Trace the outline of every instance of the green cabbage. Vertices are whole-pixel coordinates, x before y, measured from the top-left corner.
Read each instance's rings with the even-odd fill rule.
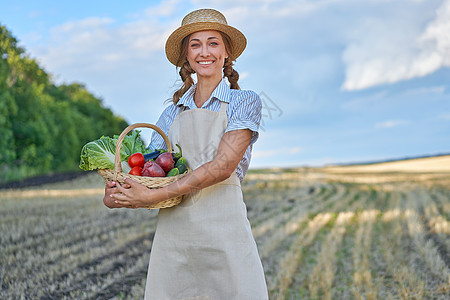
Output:
[[[113,138],[105,136],[85,144],[81,151],[81,155],[79,167],[83,170],[106,169],[114,169],[115,149],[119,135],[114,135]],[[149,148],[146,148],[144,143],[140,136],[140,131],[135,130],[130,134],[126,135],[122,143],[120,153],[121,163],[123,172],[128,173],[131,169],[128,164],[127,160],[130,155],[137,152],[145,154],[153,151]]]

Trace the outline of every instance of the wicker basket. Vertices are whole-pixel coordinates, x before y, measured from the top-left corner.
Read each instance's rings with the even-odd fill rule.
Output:
[[[124,183],[124,178],[130,178],[152,189],[160,188],[178,180],[187,175],[191,171],[188,167],[187,171],[176,176],[166,177],[150,177],[133,175],[122,172],[120,157],[120,150],[123,140],[127,133],[136,128],[144,127],[153,129],[159,133],[163,138],[167,146],[168,152],[172,152],[172,146],[166,134],[158,127],[152,124],[144,123],[136,123],[125,128],[119,137],[115,151],[115,170],[105,169],[101,169],[97,171],[103,178],[105,182],[112,181],[116,181],[122,184]],[[182,195],[177,197],[172,198],[147,207],[149,209],[155,209],[172,207],[180,203],[182,199]]]

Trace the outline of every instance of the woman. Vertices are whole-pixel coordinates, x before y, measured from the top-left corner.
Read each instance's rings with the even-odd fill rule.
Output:
[[[181,26],[171,34],[166,43],[166,54],[170,62],[179,67],[183,85],[173,96],[173,104],[165,109],[156,125],[167,133],[172,144],[179,144],[183,150],[183,154],[193,171],[182,179],[163,188],[152,190],[127,178],[123,187],[112,182],[106,185],[104,202],[109,207],[144,207],[180,195],[184,195],[183,201],[175,207],[160,210],[150,258],[145,295],[145,299],[252,299],[259,300],[268,299],[263,269],[247,216],[240,184],[247,170],[252,146],[258,136],[257,132],[261,116],[261,101],[257,94],[251,91],[240,91],[238,83],[238,73],[232,68],[233,62],[245,49],[246,39],[240,31],[228,25],[225,18],[220,12],[210,9],[201,9],[189,13],[183,20]],[[158,134],[153,134],[151,144],[155,148],[164,148],[164,143]],[[197,76],[197,84],[193,82],[191,76],[194,72]],[[223,78],[228,77],[230,88]]]

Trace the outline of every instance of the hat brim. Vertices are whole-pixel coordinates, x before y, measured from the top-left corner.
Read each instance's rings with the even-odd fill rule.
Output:
[[[169,61],[177,67],[181,67],[181,64],[177,65],[178,60],[181,52],[181,45],[183,38],[195,32],[207,30],[214,30],[222,32],[228,35],[231,41],[232,55],[235,59],[240,56],[246,47],[247,41],[244,35],[237,29],[231,26],[214,22],[196,22],[198,23],[193,23],[182,26],[177,29],[171,34],[167,40],[165,47],[166,55]]]

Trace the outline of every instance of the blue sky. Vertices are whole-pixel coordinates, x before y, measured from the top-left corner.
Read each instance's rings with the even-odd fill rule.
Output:
[[[28,1],[5,2],[0,11],[0,19],[27,50],[53,77],[56,83],[82,82],[111,109],[125,118],[129,123],[144,122],[154,123],[179,83],[176,68],[167,61],[164,51],[165,41],[187,12],[199,8],[216,8],[224,13],[229,24],[240,29],[248,39],[247,49],[234,65],[241,76],[240,88],[253,90],[261,94],[264,104],[260,138],[254,147],[251,167],[282,167],[379,160],[450,152],[450,0],[255,0],[127,1]]]

